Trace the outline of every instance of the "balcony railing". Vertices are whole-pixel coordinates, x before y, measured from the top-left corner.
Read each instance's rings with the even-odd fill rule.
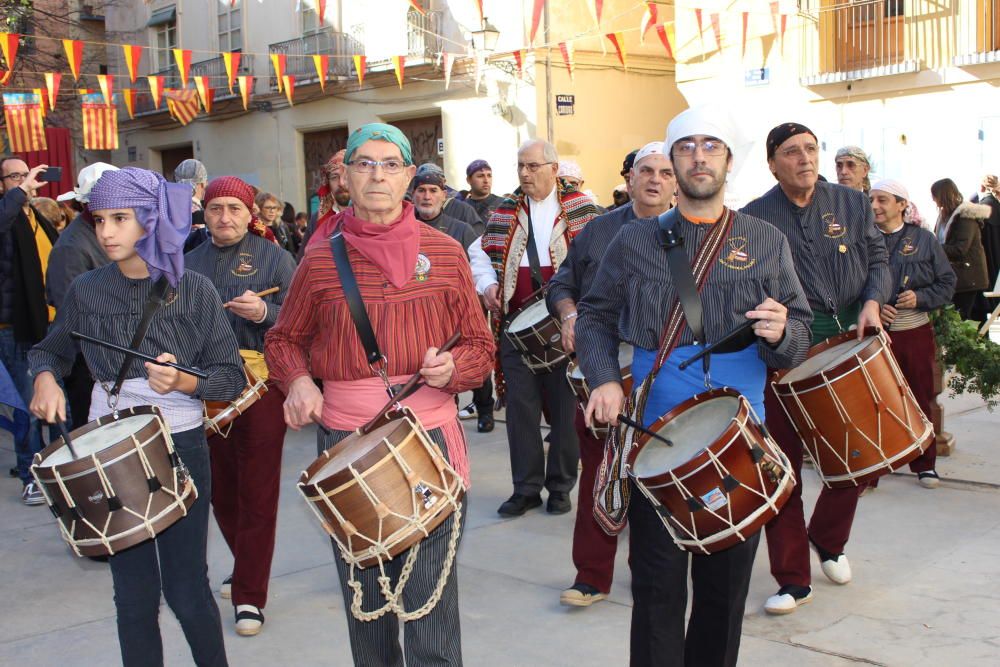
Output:
[[[319,81],[312,55],[330,55],[327,77],[332,79],[354,77],[355,73],[352,55],[364,54],[364,46],[351,36],[343,33],[326,30],[322,30],[299,38],[269,45],[269,53],[286,54],[285,75],[295,75],[297,84]],[[270,75],[269,80],[272,89],[277,90],[277,80],[269,63]]]
[[[190,76],[209,76],[210,86],[215,88],[215,99],[224,99],[232,97],[239,97],[238,84],[234,84],[234,93],[230,95],[229,90],[227,74],[223,57],[219,57],[191,64]],[[252,75],[254,68],[254,54],[241,54],[240,63],[234,76]]]
[[[917,40],[918,21],[910,14],[904,14],[904,8],[913,3],[902,0],[838,0],[832,5],[816,0],[803,0],[801,7],[806,20],[803,36],[803,84],[808,85],[839,82],[885,75],[914,72],[920,69],[920,61],[909,54]]]
[[[152,96],[147,86],[139,86],[137,90],[135,106],[135,115],[137,116],[167,111],[166,100],[161,98],[161,103],[159,109],[154,109],[153,104]],[[152,73],[149,75],[164,76],[164,81],[163,85],[164,89],[171,88],[180,88],[181,86],[179,71],[175,65],[167,69]]]
[[[443,49],[442,39],[440,36],[443,32],[443,11],[430,11],[425,16],[415,11],[409,11],[407,18],[407,50],[405,54],[407,61],[407,66],[420,65],[435,61],[438,55]],[[372,71],[380,71],[391,69],[392,63],[390,59],[368,60],[368,68]],[[363,26],[358,26],[354,36],[361,41],[365,41]]]
[[[1000,0],[964,0],[962,9],[957,22],[957,54],[953,60],[953,64],[961,66],[995,62],[1000,62]]]

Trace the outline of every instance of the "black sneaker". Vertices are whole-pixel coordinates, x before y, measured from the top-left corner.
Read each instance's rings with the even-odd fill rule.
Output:
[[[459,417],[463,420],[475,418],[477,413],[475,403],[471,403],[460,409],[459,409],[458,413]]]
[[[492,414],[481,414],[478,419],[477,429],[479,433],[484,433],[493,432],[495,424]]]
[[[781,587],[776,594],[768,598],[764,606],[765,612],[772,615],[786,615],[792,613],[800,606],[812,600],[812,586],[805,586],[787,585]]]
[[[524,515],[526,511],[542,506],[542,501],[540,495],[529,496],[517,493],[514,493],[511,497],[500,506],[497,511],[499,515],[506,517],[518,517]]]
[[[551,514],[564,514],[570,512],[572,508],[572,504],[568,493],[562,492],[556,492],[554,491],[549,493],[547,502],[546,511]]]

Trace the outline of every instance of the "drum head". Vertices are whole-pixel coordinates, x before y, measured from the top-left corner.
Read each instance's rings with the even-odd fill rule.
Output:
[[[307,483],[314,484],[346,468],[368,453],[377,446],[397,429],[406,424],[404,420],[397,419],[383,425],[371,432],[363,435],[355,433],[333,446],[338,450],[331,456],[329,461],[313,474]]]
[[[539,300],[527,307],[512,320],[508,328],[509,332],[518,332],[529,328],[551,316],[550,315],[544,300]]]
[[[656,476],[678,467],[691,459],[717,440],[736,416],[740,408],[739,398],[735,396],[722,396],[695,405],[678,415],[659,430],[658,434],[672,441],[673,447],[654,439],[650,438],[637,454],[632,469],[634,476],[641,479]]]
[[[800,365],[790,371],[782,377],[778,384],[786,384],[798,381],[818,374],[823,371],[836,366],[858,353],[870,343],[873,337],[864,337],[861,341],[849,340],[827,349],[809,358]]]
[[[119,420],[94,429],[87,433],[73,437],[72,442],[78,458],[87,457],[115,444],[138,432],[155,419],[154,415],[145,414],[125,417]],[[65,444],[39,463],[39,467],[50,467],[64,464],[74,460],[68,448]]]
[[[631,367],[633,359],[634,349],[632,346],[626,343],[621,343],[618,352],[619,367],[623,370]],[[585,380],[584,375],[580,365],[575,361],[571,361],[568,370],[569,377],[574,380]]]

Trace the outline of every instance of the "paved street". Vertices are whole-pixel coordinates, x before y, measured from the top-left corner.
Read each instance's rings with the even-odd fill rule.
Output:
[[[938,461],[944,482],[938,490],[923,490],[909,473],[884,477],[877,491],[862,499],[848,552],[855,580],[843,588],[829,583],[814,564],[815,600],[789,617],[771,618],[762,613],[762,603],[776,588],[768,573],[765,541],[757,556],[745,620],[741,665],[994,665],[999,651],[1000,586],[995,577],[1000,556],[1000,467],[995,446],[1000,419],[973,398],[946,399],[946,428],[957,437],[956,455]],[[494,510],[510,494],[509,465],[503,425],[487,437],[475,433],[474,422],[468,422],[473,478],[467,527],[458,558],[465,664],[478,667],[620,665],[626,661],[631,600],[625,548],[619,554],[615,585],[610,599],[588,609],[572,610],[558,606],[559,592],[573,582],[570,549],[573,514],[553,517],[537,510],[518,520],[500,520]],[[0,569],[6,600],[0,615],[0,665],[106,665],[119,663],[110,576],[106,565],[72,556],[59,537],[52,515],[44,508],[21,505],[17,480],[0,480]],[[240,638],[233,629],[231,608],[222,603],[227,648],[232,665],[350,665],[342,601],[328,541],[294,487],[299,473],[316,455],[312,431],[287,436],[278,537],[265,630],[256,638]],[[170,611],[164,607],[161,617],[168,666],[190,665],[190,654]],[[214,524],[209,545],[209,572],[215,588],[229,572],[231,558]],[[814,502],[819,481],[809,468],[804,473],[807,508]],[[4,471],[14,461],[9,437],[4,432],[0,447]]]

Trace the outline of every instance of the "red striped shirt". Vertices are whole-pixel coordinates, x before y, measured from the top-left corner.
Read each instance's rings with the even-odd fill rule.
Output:
[[[429,260],[429,268],[421,281],[416,273],[402,288],[396,289],[374,265],[348,244],[348,255],[381,351],[387,358],[389,375],[410,375],[418,371],[428,348],[441,346],[457,330],[463,337],[452,351],[456,368],[449,385],[443,390],[455,393],[479,387],[492,368],[494,342],[478,301],[464,249],[457,242],[427,225],[420,225],[420,255]],[[354,380],[373,377],[346,303],[328,241],[333,226],[325,225],[315,231],[323,240],[310,245],[296,272],[276,324],[266,333],[265,352],[270,374],[286,391],[293,380],[307,375],[326,380]]]

